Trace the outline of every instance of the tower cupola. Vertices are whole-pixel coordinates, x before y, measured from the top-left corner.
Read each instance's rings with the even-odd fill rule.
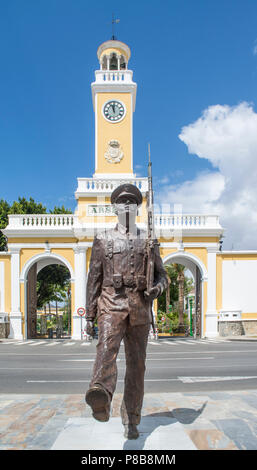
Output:
[[[125,70],[128,68],[127,65],[130,58],[130,48],[124,43],[117,40],[109,40],[100,45],[97,51],[97,54],[100,65],[100,69],[108,71],[117,70]]]

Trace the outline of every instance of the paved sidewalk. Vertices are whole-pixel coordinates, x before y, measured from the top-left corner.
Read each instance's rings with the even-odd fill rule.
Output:
[[[175,393],[145,394],[142,418],[139,428],[140,438],[134,441],[128,441],[123,438],[123,429],[120,421],[119,412],[122,396],[118,393],[114,395],[111,420],[106,423],[99,423],[91,418],[91,410],[85,403],[83,395],[29,395],[7,394],[0,395],[0,450],[24,449],[31,450],[61,449],[65,444],[65,449],[73,449],[77,448],[93,450],[102,448],[111,450],[122,449],[148,449],[157,450],[161,449],[170,450],[186,449],[207,450],[257,450],[257,390],[235,392]],[[71,438],[75,431],[81,438],[80,442]],[[101,441],[101,435],[105,435],[105,439]]]
[[[215,337],[215,340],[219,340],[220,339],[222,341],[226,340],[231,341],[231,340],[240,341],[257,341],[257,335],[255,334],[253,335],[240,335],[222,336]]]

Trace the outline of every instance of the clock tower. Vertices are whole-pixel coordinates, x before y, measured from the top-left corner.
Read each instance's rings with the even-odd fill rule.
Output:
[[[143,195],[143,202],[138,212],[137,223],[143,227],[147,219],[146,208],[146,193],[148,189],[148,177],[137,177],[133,170],[133,115],[135,110],[137,86],[133,79],[133,72],[127,68],[130,57],[130,48],[124,43],[113,38],[99,45],[97,52],[99,63],[99,69],[95,71],[95,80],[91,85],[93,105],[95,116],[95,168],[92,177],[78,178],[78,185],[75,194],[77,201],[77,208],[75,213],[78,218],[80,228],[76,232],[76,236],[81,240],[93,236],[96,230],[102,230],[118,222],[110,198],[113,190],[121,184],[128,183],[136,185]],[[83,230],[80,230],[83,223]]]
[[[133,114],[135,110],[137,85],[132,81],[133,72],[127,68],[130,57],[130,48],[124,43],[117,40],[109,40],[100,45],[97,51],[100,69],[95,71],[95,81],[91,84],[93,104],[95,115],[95,169],[94,178],[130,178],[135,176],[133,173]]]

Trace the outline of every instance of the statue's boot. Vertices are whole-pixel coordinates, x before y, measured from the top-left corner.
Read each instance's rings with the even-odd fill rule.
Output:
[[[139,437],[139,433],[136,424],[125,424],[124,426],[125,430],[124,433],[124,437],[128,439],[137,439]]]
[[[85,399],[87,404],[90,406],[93,412],[93,416],[96,420],[104,422],[109,420],[111,399],[109,393],[100,385],[96,384],[87,391]]]

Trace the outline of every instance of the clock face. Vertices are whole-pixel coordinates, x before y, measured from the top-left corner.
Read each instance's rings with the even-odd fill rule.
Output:
[[[125,115],[125,106],[119,101],[113,100],[106,102],[103,108],[103,113],[105,118],[111,122],[117,122],[121,120]]]

